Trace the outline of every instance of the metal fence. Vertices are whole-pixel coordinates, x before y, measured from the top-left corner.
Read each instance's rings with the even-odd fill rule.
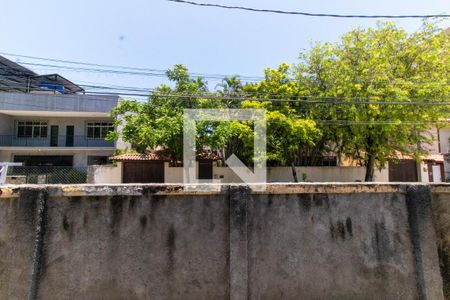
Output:
[[[16,166],[14,167],[9,167],[8,170],[6,182],[8,184],[79,184],[86,183],[86,171],[79,170],[72,167],[46,166]]]

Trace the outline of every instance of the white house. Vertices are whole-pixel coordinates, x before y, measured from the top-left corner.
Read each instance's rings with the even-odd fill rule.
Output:
[[[120,96],[106,95],[86,95],[82,88],[57,74],[39,75],[23,67],[0,56],[0,132],[0,162],[21,162],[26,166],[57,166],[72,167],[81,171],[86,171],[88,165],[106,163],[108,157],[114,154],[116,143],[105,140],[107,133],[114,128],[110,112],[118,103]]]

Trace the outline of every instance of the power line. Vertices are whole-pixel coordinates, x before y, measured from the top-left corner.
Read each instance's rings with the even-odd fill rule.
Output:
[[[422,125],[445,124],[449,124],[448,120],[422,121],[415,121],[393,120],[367,121],[344,120],[336,119],[338,120],[323,119],[306,118],[302,119],[289,119],[293,121],[300,120],[308,120],[327,125],[347,126],[352,125],[393,125],[397,126],[408,125]],[[47,109],[49,106],[33,104],[25,103],[20,104],[13,102],[4,101],[0,101],[0,103],[12,105],[16,105],[22,107],[43,108]],[[56,107],[51,108],[56,111],[67,111],[67,108]],[[379,104],[401,104],[399,103],[376,103]],[[269,121],[276,123],[280,121]],[[96,100],[102,100],[101,98]],[[306,113],[309,110],[305,110]],[[407,103],[412,104],[414,103]],[[402,104],[408,104],[404,103]],[[450,105],[450,103],[447,104]]]
[[[124,86],[111,86],[99,85],[95,83],[91,85],[89,84],[81,84],[80,86],[97,89],[103,89],[121,91],[129,91],[146,92],[150,92],[154,90],[153,88],[136,87]],[[448,86],[448,84],[443,82],[442,83],[433,81],[418,81],[396,82],[385,82],[387,81],[375,82],[370,81],[370,83],[379,84],[406,85],[423,86],[434,85],[438,85],[442,87]],[[278,93],[259,92],[245,91],[244,94],[249,95],[261,95],[263,96],[268,94],[272,96],[278,96],[282,97],[297,98],[314,97],[316,96],[298,95],[294,95]],[[23,74],[18,74],[0,73],[0,76],[16,78],[18,77],[29,78],[30,76]],[[343,96],[339,97],[333,96],[321,98],[329,98],[362,99],[359,97],[345,97]],[[97,71],[97,69],[91,69],[68,67],[66,68],[75,69],[79,71],[88,70],[92,70]],[[99,72],[111,72],[116,73],[117,71],[108,70],[102,69],[98,69]],[[357,80],[353,81],[346,81],[351,82],[364,83],[364,80]],[[8,68],[0,66],[0,70],[3,69],[8,69]],[[67,67],[63,66],[60,68],[63,69]],[[58,68],[61,66],[53,66]],[[159,77],[166,76],[167,75],[162,75]],[[295,78],[291,80],[296,81]]]
[[[222,100],[254,101],[263,102],[274,102],[308,104],[354,105],[401,105],[434,106],[450,106],[450,102],[435,102],[391,101],[347,101],[325,100],[323,99],[334,99],[325,97],[324,98],[318,97],[314,98],[314,96],[310,98],[318,100],[290,99],[257,98],[248,97],[226,96],[219,96],[211,94],[187,94],[169,93],[153,92],[149,95],[136,93],[127,95],[134,96],[151,96],[165,98],[163,97],[174,98],[200,98]],[[345,98],[341,98],[338,100],[346,100]],[[94,94],[97,92],[88,92]],[[99,92],[96,94],[104,94]]]
[[[316,119],[307,118],[303,119],[288,119],[294,121],[313,121],[319,123],[330,125],[395,125],[399,126],[404,125],[421,125],[436,124],[440,123],[444,124],[448,124],[450,121],[445,120],[427,121],[421,121],[423,122],[415,121],[389,120],[373,121],[365,121],[343,120],[338,120]],[[46,106],[35,105],[29,104],[25,105],[21,104],[20,107],[24,106],[36,108],[49,108]],[[53,110],[62,112],[67,111],[65,108],[54,107]],[[1,102],[1,103],[13,105],[18,105],[17,103],[11,102]],[[285,123],[280,121],[272,120],[271,123]]]
[[[246,7],[238,6],[230,6],[218,4],[204,3],[182,0],[167,0],[167,1],[205,7],[213,7],[225,9],[240,10],[250,11],[254,12],[273,13],[277,14],[298,15],[306,16],[311,17],[321,17],[344,18],[364,18],[379,19],[383,18],[388,19],[394,19],[417,18],[445,18],[450,17],[450,15],[446,14],[438,14],[416,15],[361,15],[339,14],[314,13],[295,11],[286,11],[270,9],[262,9]]]
[[[21,62],[22,64],[29,65],[47,67],[51,69],[64,70],[70,70],[78,72],[110,73],[115,74],[125,74],[134,75],[164,77],[168,76],[164,73],[165,74],[142,72],[120,71],[117,70],[103,69],[83,68],[67,66],[55,65],[42,64],[27,62]],[[386,79],[380,79],[376,81],[370,79],[365,80],[347,80],[346,83],[362,83],[379,84],[404,85],[435,85],[448,86],[449,84],[444,82],[428,81],[409,80],[404,82],[392,82],[392,80]],[[215,79],[222,80],[227,77],[215,77],[221,75],[203,75],[205,76],[198,75],[206,79]],[[20,74],[0,74],[1,75],[16,77],[22,76],[25,77],[29,77],[28,75]],[[323,80],[317,80],[321,83],[335,84],[334,82]],[[299,79],[292,78],[286,78],[294,82],[302,81]],[[266,80],[265,76],[260,78],[261,82],[262,81]],[[8,70],[9,68],[0,66],[0,69],[4,69]],[[260,81],[251,79],[250,79],[246,81]],[[236,78],[240,80],[244,78],[238,77]],[[190,73],[191,76],[196,73]],[[301,80],[307,80],[307,77]]]
[[[262,98],[249,96],[244,93],[242,96],[228,95],[227,94],[219,95],[216,93],[195,93],[163,92],[152,89],[147,90],[145,94],[140,91],[133,93],[135,90],[129,88],[128,92],[99,92],[86,90],[85,94],[98,95],[112,95],[116,96],[120,95],[125,96],[150,97],[149,96],[165,98],[200,98],[220,100],[254,101],[263,102],[274,102],[287,103],[310,104],[355,105],[395,105],[442,106],[450,105],[450,101],[432,101],[428,102],[418,101],[411,101],[418,99],[425,100],[429,100],[429,98],[406,98],[402,101],[373,101],[373,98],[369,97],[347,97],[325,96],[320,96],[300,95],[291,97],[296,99]],[[127,89],[125,88],[121,88],[117,89],[112,87],[98,86],[88,86],[97,89],[115,90],[122,91]],[[21,88],[26,89],[26,87],[19,85],[0,85],[0,88]],[[42,88],[29,88],[30,91],[42,91]]]
[[[26,62],[22,62],[19,64],[49,68],[53,68],[61,70],[69,70],[83,72],[103,73],[120,74],[130,75],[145,76],[166,78],[167,76],[166,71],[160,73],[156,72],[151,72],[119,70],[110,69],[94,68],[76,67],[59,65],[45,64]],[[207,79],[214,79],[221,80],[225,78],[218,75],[199,74],[195,75],[190,73],[191,76],[196,76],[201,77]],[[245,81],[257,81],[260,79],[242,78],[236,75],[238,79],[241,79]],[[228,75],[231,77],[232,75]]]
[[[141,73],[162,74],[160,75],[166,76],[166,70],[147,68],[134,67],[115,65],[100,64],[83,62],[76,61],[47,58],[33,56],[14,54],[12,53],[0,52],[1,55],[5,55],[14,57],[31,59],[36,60],[49,61],[53,62],[70,64],[103,68],[115,69],[139,71]],[[236,76],[241,79],[244,79],[250,81],[255,81],[265,78],[260,76],[240,75],[234,74],[236,75],[213,74],[203,73],[197,73],[193,72],[189,75],[196,76],[200,76],[206,78],[215,78],[213,79]],[[19,62],[19,64],[28,64],[25,62]],[[46,65],[42,65],[44,66],[53,67],[57,66]]]

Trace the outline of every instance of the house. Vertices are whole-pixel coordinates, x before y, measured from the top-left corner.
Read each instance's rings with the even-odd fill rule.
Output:
[[[146,153],[128,153],[111,157],[110,159],[117,163],[117,167],[107,168],[100,168],[96,167],[89,173],[97,173],[98,177],[87,180],[94,183],[102,183],[109,180],[115,183],[179,183],[183,181],[182,167],[170,167],[171,159],[159,151],[150,151]],[[209,180],[213,179],[213,170],[215,161],[221,160],[220,156],[209,151],[198,154],[196,158],[197,164],[197,176],[199,180]]]
[[[178,162],[173,166],[170,165],[170,159],[158,152],[152,151],[144,154],[136,153],[127,153],[110,157],[116,164],[101,166],[89,166],[87,179],[88,183],[106,184],[117,183],[183,183],[183,169]],[[301,181],[324,182],[336,181],[351,182],[360,181],[364,178],[365,168],[360,166],[307,166],[305,167],[296,167],[296,169]],[[227,166],[223,164],[222,157],[216,153],[207,151],[206,153],[199,153],[196,158],[197,166],[196,164],[197,179],[202,180],[219,180],[223,183],[242,183],[242,179],[231,169]],[[268,182],[292,182],[293,180],[291,167],[267,167],[267,178]],[[375,171],[375,181],[387,181],[387,169]]]
[[[20,162],[27,167],[63,167],[72,168],[80,172],[86,172],[87,165],[107,163],[108,157],[112,155],[116,148],[116,143],[105,139],[108,132],[114,129],[113,120],[110,116],[110,112],[118,103],[120,99],[117,95],[87,95],[81,87],[57,74],[40,75],[0,56],[0,122],[0,162]]]
[[[419,162],[409,157],[405,157],[395,162],[389,162],[389,182],[426,182],[435,183],[447,181],[450,177],[446,175],[446,168],[450,174],[450,167],[445,168],[444,161],[444,157],[450,150],[449,140],[450,136],[450,128],[444,127],[445,128],[436,129],[436,128],[424,133],[427,137],[433,139],[432,144],[423,144],[419,146],[428,152],[428,154],[422,157]]]

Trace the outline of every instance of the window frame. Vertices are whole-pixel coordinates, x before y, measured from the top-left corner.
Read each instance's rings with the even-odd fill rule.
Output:
[[[43,139],[47,139],[49,136],[49,122],[46,120],[31,120],[15,120],[15,138],[22,139],[22,138]],[[23,130],[19,129],[23,127]],[[29,133],[26,132],[29,131]]]
[[[88,139],[105,139],[109,132],[114,131],[115,129],[114,123],[111,121],[87,121],[86,124],[86,131],[85,131],[87,140]]]

